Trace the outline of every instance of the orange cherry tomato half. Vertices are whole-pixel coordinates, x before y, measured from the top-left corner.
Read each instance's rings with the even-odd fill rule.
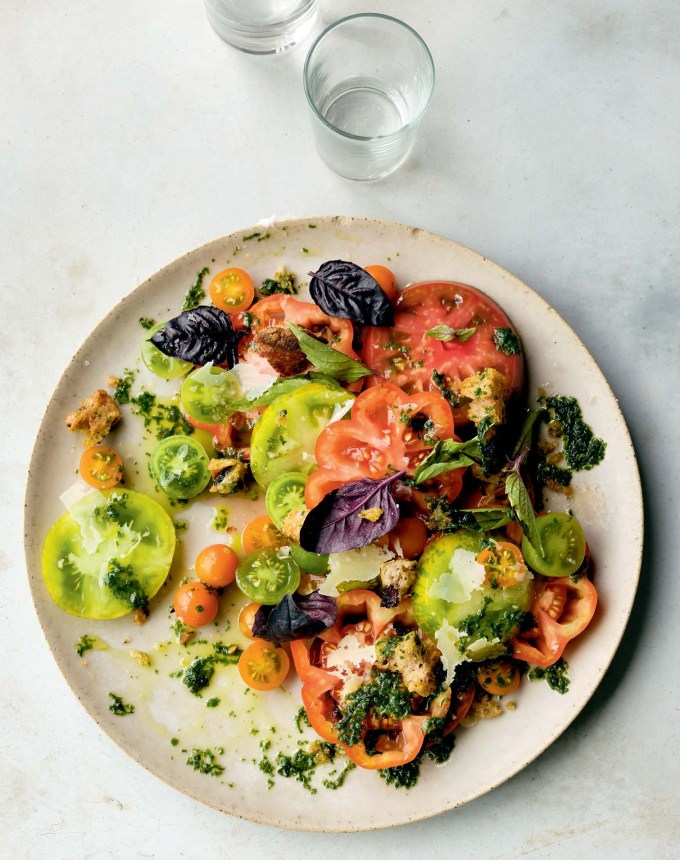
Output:
[[[422,520],[415,517],[405,517],[400,519],[397,525],[388,535],[390,548],[399,555],[400,551],[405,559],[410,560],[418,558],[424,550],[428,537],[427,528]]]
[[[228,313],[235,313],[246,310],[253,302],[255,294],[254,284],[247,272],[239,268],[228,268],[216,274],[210,285],[210,294],[213,304],[220,309]]]
[[[223,588],[234,581],[239,560],[238,556],[232,548],[224,544],[215,544],[204,548],[198,555],[195,562],[196,574],[203,583],[214,588]]]
[[[511,587],[523,581],[527,575],[528,571],[520,549],[512,543],[506,542],[497,542],[494,546],[484,549],[477,555],[476,562],[486,567],[485,583],[492,588],[502,588]]]
[[[96,445],[86,449],[80,458],[79,471],[84,480],[91,486],[101,490],[112,488],[122,480],[123,465],[121,455],[112,448],[104,445]]]
[[[218,597],[203,582],[189,582],[179,587],[175,594],[173,604],[176,616],[187,626],[197,628],[211,623],[216,617],[219,608]]]
[[[242,545],[244,554],[249,554],[257,550],[282,546],[287,541],[276,527],[271,519],[268,515],[264,514],[255,518],[245,528],[242,535]]]
[[[251,602],[243,607],[239,613],[238,622],[240,630],[243,634],[245,636],[250,639],[255,639],[252,632],[253,624],[255,616],[261,605],[256,602]]]
[[[391,303],[396,296],[397,290],[396,279],[391,270],[384,266],[380,265],[371,265],[364,268],[377,282],[380,287],[387,296]]]
[[[287,676],[290,666],[290,660],[286,651],[264,640],[257,639],[243,651],[238,663],[238,670],[244,682],[251,688],[262,691],[272,690],[281,685]]]
[[[520,674],[517,666],[506,660],[498,660],[484,664],[477,671],[477,682],[486,692],[492,695],[506,695],[514,692],[518,689],[520,682]]]

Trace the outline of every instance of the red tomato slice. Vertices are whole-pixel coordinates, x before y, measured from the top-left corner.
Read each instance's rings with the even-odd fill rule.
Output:
[[[508,317],[491,299],[472,287],[448,281],[435,281],[416,284],[406,288],[398,298],[395,310],[395,325],[391,328],[367,328],[364,334],[363,361],[371,368],[404,390],[413,392],[437,390],[431,378],[434,370],[446,375],[454,392],[462,380],[487,367],[492,367],[505,376],[512,391],[519,391],[523,385],[524,364],[522,354],[508,355],[498,349],[493,339],[495,328],[513,328]],[[426,335],[427,330],[445,324],[453,329],[476,328],[475,333],[466,340],[440,341]],[[467,422],[466,407],[454,409],[454,418],[457,424]]]

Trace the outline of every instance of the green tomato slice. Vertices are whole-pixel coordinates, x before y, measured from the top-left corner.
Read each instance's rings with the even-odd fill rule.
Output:
[[[167,356],[151,343],[150,338],[166,324],[161,323],[150,329],[141,347],[141,358],[146,367],[158,377],[168,380],[178,378],[187,374],[194,367],[192,363]]]
[[[209,458],[201,444],[190,436],[177,435],[168,437],[160,441],[153,450],[150,460],[150,469],[152,476],[159,486],[171,499],[190,499],[203,491],[209,482],[211,476],[208,468]]]
[[[568,576],[576,572],[584,561],[586,544],[583,531],[577,519],[565,513],[557,512],[546,514],[536,518],[536,525],[544,555],[543,559],[525,536],[522,541],[522,553],[526,562],[532,569],[545,576],[556,577]]]
[[[236,582],[241,591],[252,601],[268,605],[275,605],[288,593],[294,593],[300,583],[300,569],[284,547],[258,550],[246,556],[239,563],[236,574]]]
[[[306,476],[300,472],[285,472],[275,478],[267,489],[265,499],[267,512],[276,526],[281,529],[283,519],[293,510],[306,510],[304,493],[306,480]]]
[[[300,472],[308,476],[316,464],[314,453],[317,438],[334,416],[354,400],[354,396],[343,389],[332,388],[320,383],[311,383],[286,394],[282,394],[268,406],[253,429],[251,441],[251,470],[258,484],[266,489],[276,477],[287,472]]]
[[[319,554],[312,552],[306,551],[296,544],[290,544],[290,551],[291,557],[304,572],[315,574],[324,574],[328,573],[328,562],[329,556],[326,554]]]
[[[229,371],[209,364],[191,372],[182,384],[180,397],[182,410],[189,419],[200,424],[225,424],[232,413],[229,403],[241,394],[241,387],[235,375]]]
[[[514,630],[514,625],[508,623],[515,613],[527,611],[532,604],[533,594],[532,577],[528,574],[522,582],[507,588],[493,588],[486,584],[484,566],[476,563],[476,557],[482,550],[482,537],[468,530],[460,530],[436,539],[430,543],[419,559],[416,578],[412,592],[412,606],[417,623],[425,633],[434,636],[444,626],[458,630],[460,624],[481,612],[487,621],[476,625],[476,643],[467,637],[468,647],[466,654],[467,659],[480,660],[497,655],[505,650],[503,644]]]
[[[156,594],[167,577],[175,550],[175,531],[172,520],[159,503],[144,494],[130,490],[114,489],[106,492],[94,491],[78,501],[71,510],[56,521],[47,533],[43,548],[42,563],[44,579],[51,597],[59,607],[72,615],[94,619],[110,619],[123,616],[147,601]]]

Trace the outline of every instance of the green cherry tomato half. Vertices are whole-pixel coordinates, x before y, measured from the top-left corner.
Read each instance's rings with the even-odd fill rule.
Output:
[[[329,556],[307,551],[295,544],[290,544],[290,551],[291,557],[303,571],[313,574],[327,574],[329,569],[328,564]]]
[[[161,323],[150,329],[141,347],[141,358],[146,367],[158,377],[168,380],[178,378],[187,374],[193,367],[192,363],[167,356],[162,352],[149,339],[166,324]]]
[[[300,585],[300,569],[284,547],[258,550],[248,555],[240,561],[236,573],[236,582],[241,591],[251,600],[261,604],[275,605],[288,593],[293,593]]]
[[[172,520],[159,503],[142,493],[118,488],[108,491],[93,491],[74,504],[70,511],[58,519],[47,533],[43,547],[42,564],[44,579],[51,597],[60,608],[73,615],[93,619],[114,619],[131,612],[156,594],[168,575],[175,548],[175,531]]]
[[[266,491],[265,503],[267,512],[276,526],[280,529],[283,520],[292,510],[306,510],[304,491],[307,476],[300,472],[285,472],[275,478]]]
[[[171,499],[188,499],[198,495],[208,485],[211,476],[208,467],[209,459],[202,445],[191,437],[179,435],[168,437],[160,441],[153,450],[150,461],[150,469],[152,476],[159,486]]]
[[[525,536],[522,541],[522,553],[527,564],[534,570],[543,575],[557,577],[569,576],[577,571],[583,562],[585,555],[585,538],[578,520],[566,513],[556,512],[537,517],[536,524],[544,554],[543,559]]]
[[[235,375],[222,368],[207,364],[189,374],[182,384],[180,397],[182,410],[190,421],[198,426],[206,425],[225,424],[232,413],[228,403],[240,395],[241,388]]]

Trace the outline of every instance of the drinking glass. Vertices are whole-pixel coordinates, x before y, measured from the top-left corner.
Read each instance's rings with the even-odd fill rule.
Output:
[[[309,50],[304,69],[304,87],[311,110],[315,143],[320,156],[334,172],[351,179],[365,180],[383,177],[395,170],[406,158],[415,140],[417,129],[430,102],[434,86],[434,66],[431,54],[422,38],[407,24],[387,15],[363,13],[338,20],[321,33]]]
[[[207,17],[213,28],[221,38],[229,44],[247,53],[260,54],[280,53],[298,43],[311,29],[316,18],[317,0],[204,0]]]

